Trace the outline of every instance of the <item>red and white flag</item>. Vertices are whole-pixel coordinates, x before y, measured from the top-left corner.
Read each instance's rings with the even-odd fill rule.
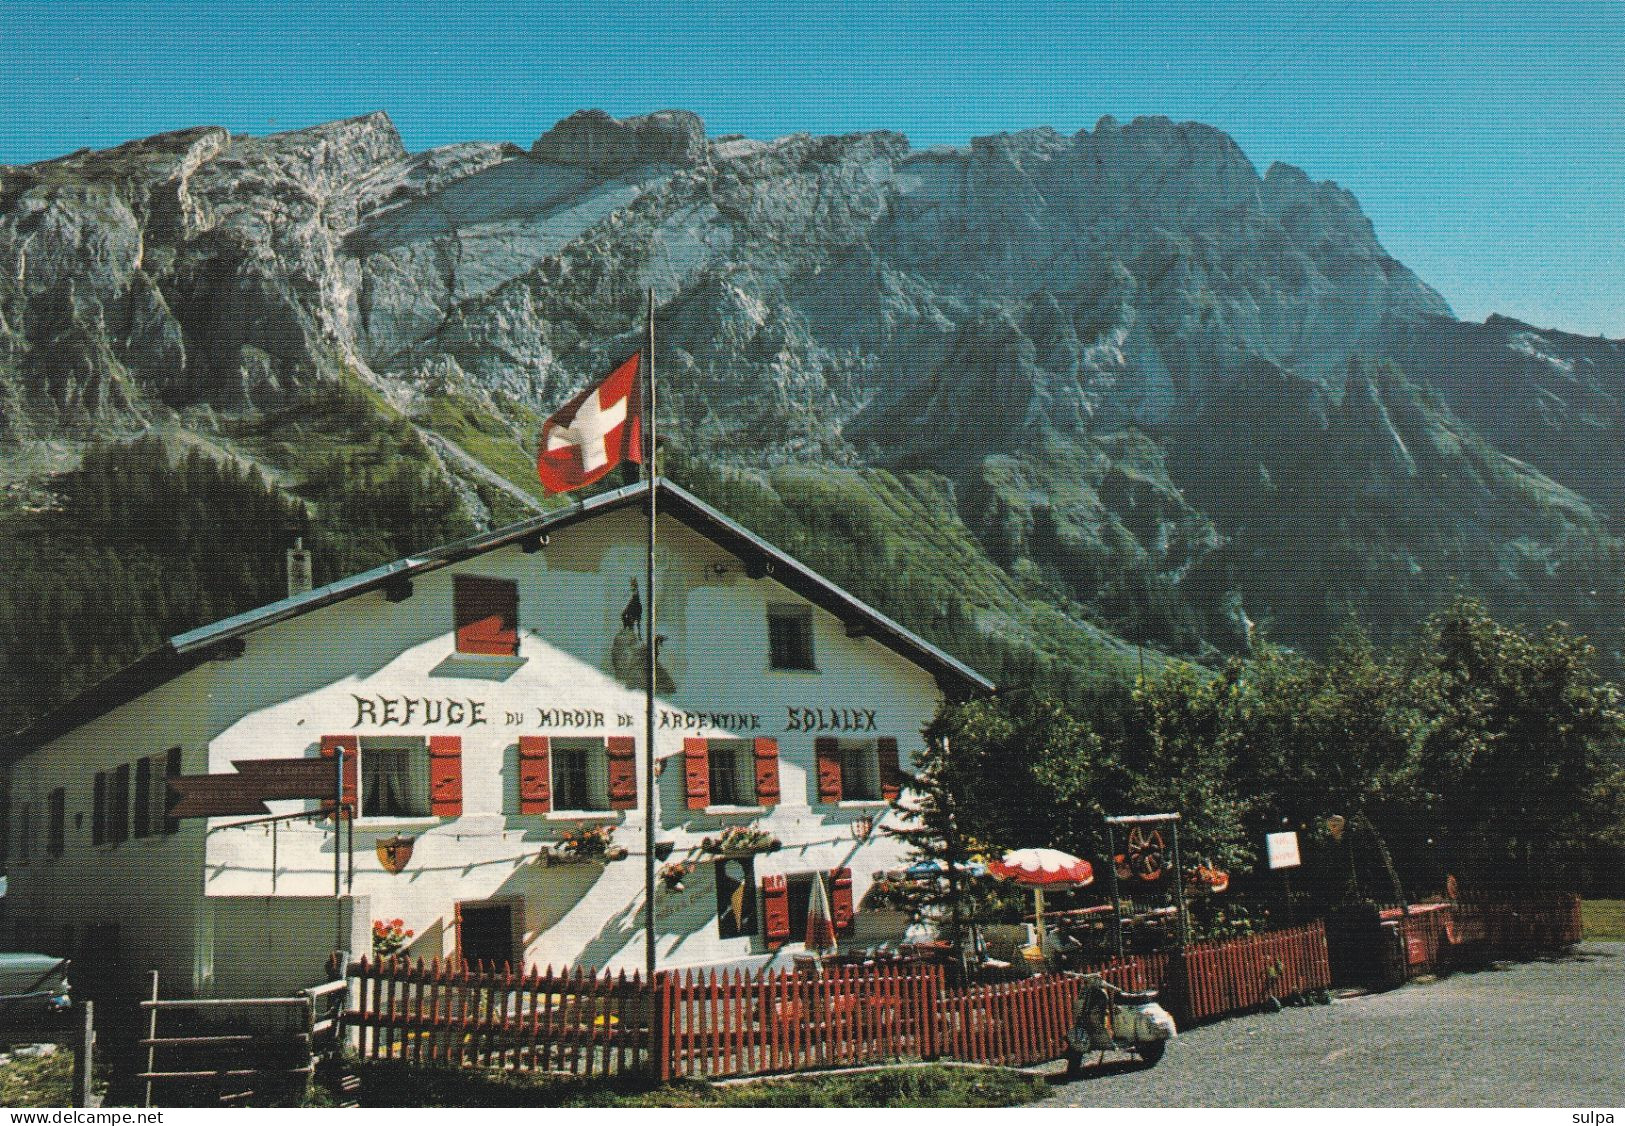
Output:
[[[642,463],[641,411],[636,392],[641,353],[636,353],[600,382],[585,389],[545,421],[541,430],[537,466],[540,481],[550,493],[559,493],[596,482],[624,459]]]

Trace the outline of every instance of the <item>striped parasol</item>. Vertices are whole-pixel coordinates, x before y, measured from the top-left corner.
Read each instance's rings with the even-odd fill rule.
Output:
[[[996,878],[1033,888],[1035,896],[1035,917],[1038,947],[1041,952],[1045,945],[1044,916],[1044,893],[1047,888],[1063,890],[1088,886],[1094,879],[1092,867],[1088,861],[1058,850],[1045,848],[1028,848],[1008,852],[1001,859],[988,864],[988,873]]]
[[[1001,859],[988,864],[988,873],[996,878],[1038,888],[1057,888],[1061,889],[1083,887],[1093,882],[1094,876],[1091,864],[1087,861],[1058,850],[1045,848],[1027,848],[1008,852]]]

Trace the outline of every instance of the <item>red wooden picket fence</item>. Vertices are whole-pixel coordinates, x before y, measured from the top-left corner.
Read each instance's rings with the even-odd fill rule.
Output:
[[[471,967],[457,963],[365,958],[349,967],[354,997],[345,1021],[356,1028],[356,1049],[362,1058],[454,1067],[489,1067],[595,1075],[647,1070],[650,1065],[650,994],[638,975],[597,976],[585,970],[519,972]]]
[[[649,1071],[661,1077],[715,1078],[909,1059],[949,1058],[988,1064],[1029,1065],[1060,1056],[1082,973],[1050,974],[1008,983],[949,988],[941,962],[903,961],[773,972],[701,969],[662,972],[648,985],[637,974],[597,975],[581,970],[516,972],[402,959],[362,960],[349,967],[352,999],[346,1016],[362,1058],[454,1067],[497,1067],[588,1075]],[[1323,922],[1188,947],[1181,953],[1136,955],[1087,968],[1126,990],[1157,989],[1182,1026],[1326,987],[1332,983]],[[1438,967],[1464,946],[1496,958],[1561,950],[1580,939],[1579,899],[1569,895],[1534,900],[1458,902],[1382,912],[1387,927],[1398,933],[1410,973]]]
[[[1397,930],[1405,977],[1439,972],[1454,961],[1468,959],[1522,958],[1562,950],[1581,941],[1580,897],[1569,893],[1536,898],[1506,899],[1474,899],[1388,907],[1379,912],[1384,924]]]
[[[360,1057],[453,1067],[487,1067],[600,1075],[649,1069],[662,1078],[717,1078],[911,1059],[945,1058],[1018,1067],[1060,1057],[1082,973],[1049,974],[1008,983],[948,988],[942,964],[908,961],[773,972],[698,969],[661,972],[648,988],[637,975],[598,976],[582,971],[495,971],[439,962],[364,959],[351,966],[353,1006],[346,1019],[355,1029]],[[1323,927],[1315,926],[1190,947],[1183,961],[1175,954],[1137,955],[1088,967],[1125,990],[1160,989],[1182,1022],[1213,1016],[1329,984]]]
[[[1065,1033],[1071,1025],[1072,1006],[1082,979],[1074,974],[1050,974],[1014,982],[976,986],[944,991],[937,1014],[941,1027],[941,1054],[954,1059],[1008,1066],[1024,1066],[1057,1058],[1063,1052]]]
[[[1559,951],[1578,943],[1582,936],[1580,896],[1560,893],[1540,898],[1462,900],[1455,905],[1456,925],[1464,934],[1481,935],[1489,956],[1499,958],[1518,958]]]
[[[1180,1014],[1187,1023],[1260,1006],[1273,998],[1281,1000],[1331,985],[1324,924],[1318,921],[1309,925],[1226,940],[1198,943],[1185,949]]]
[[[720,1077],[860,1064],[905,1058],[934,1058],[937,1054],[937,1024],[945,971],[938,964],[900,962],[826,969],[818,974],[790,970],[768,973],[703,970],[670,971],[657,974],[659,1024],[656,1054],[660,1077]]]

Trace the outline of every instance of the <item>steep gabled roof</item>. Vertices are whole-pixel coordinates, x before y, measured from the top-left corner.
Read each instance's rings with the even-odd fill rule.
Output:
[[[1,761],[11,761],[211,660],[240,653],[247,636],[255,631],[506,546],[540,542],[547,534],[606,513],[637,506],[647,501],[648,482],[640,482],[603,493],[519,523],[454,542],[168,638],[161,647],[90,688],[8,739]],[[851,634],[865,633],[931,673],[946,694],[962,695],[993,691],[995,686],[979,673],[837,586],[682,488],[662,478],[656,481],[658,509],[743,561],[753,577],[768,576],[840,619]]]

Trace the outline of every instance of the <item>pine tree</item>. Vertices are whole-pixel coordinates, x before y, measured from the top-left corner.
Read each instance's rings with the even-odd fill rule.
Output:
[[[905,778],[906,804],[902,797],[892,801],[905,826],[884,830],[910,844],[912,868],[921,875],[906,874],[885,880],[876,891],[876,899],[887,907],[907,911],[913,918],[934,922],[940,936],[957,948],[962,960],[968,934],[978,917],[984,896],[979,895],[969,869],[973,853],[982,846],[964,831],[960,805],[967,788],[962,764],[954,755],[949,737],[940,730],[927,729],[925,750],[917,759],[915,772]]]

